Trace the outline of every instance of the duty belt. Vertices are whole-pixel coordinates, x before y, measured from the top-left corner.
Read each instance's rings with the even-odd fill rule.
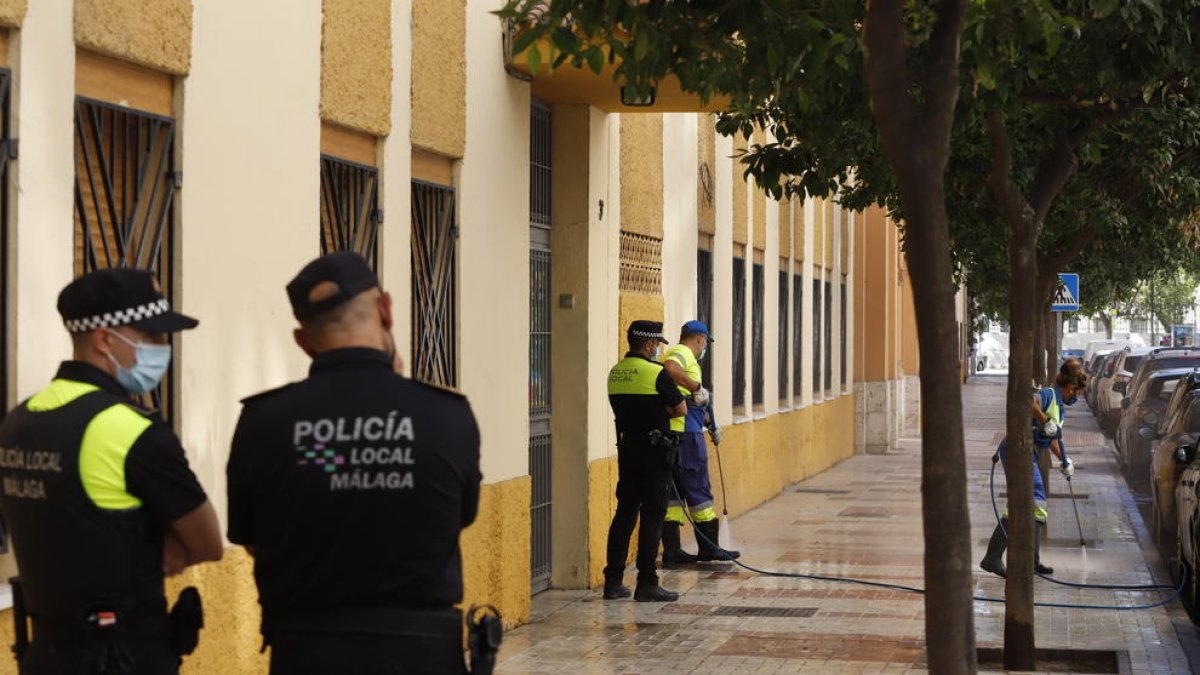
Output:
[[[355,607],[294,612],[272,618],[265,626],[267,642],[275,635],[291,632],[388,636],[404,636],[451,639],[462,641],[463,620],[461,611],[451,608],[443,610],[424,610],[388,607]]]
[[[96,619],[49,617],[32,615],[33,641],[66,642],[80,642],[92,638],[97,630],[108,626],[95,622],[108,620],[101,616]],[[130,639],[165,640],[171,638],[171,629],[169,617],[165,614],[122,615],[111,620],[121,622],[119,630],[122,639]],[[109,614],[101,612],[97,615]]]

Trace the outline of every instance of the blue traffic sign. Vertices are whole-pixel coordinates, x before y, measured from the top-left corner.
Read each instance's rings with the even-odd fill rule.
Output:
[[[1051,311],[1060,312],[1075,312],[1079,310],[1079,275],[1074,273],[1060,273],[1058,283],[1051,307]]]

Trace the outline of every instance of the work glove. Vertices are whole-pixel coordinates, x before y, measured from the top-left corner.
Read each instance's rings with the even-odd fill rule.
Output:
[[[1060,468],[1062,475],[1068,480],[1073,477],[1074,471],[1073,461],[1068,457],[1063,459]]]
[[[1043,425],[1042,430],[1043,434],[1047,437],[1055,437],[1058,433],[1060,429],[1059,425],[1052,419],[1050,419]]]
[[[694,404],[698,407],[703,407],[707,405],[711,398],[710,392],[702,386],[697,391],[693,393],[692,398]]]
[[[711,439],[714,445],[719,446],[721,442],[723,435],[723,429],[719,426],[714,426],[709,429],[710,440]]]

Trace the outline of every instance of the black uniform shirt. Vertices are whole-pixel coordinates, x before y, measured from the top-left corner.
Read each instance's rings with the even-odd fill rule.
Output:
[[[395,375],[388,355],[374,349],[352,348],[323,352],[313,360],[309,379],[247,399],[234,436],[228,468],[229,540],[253,548],[260,599],[267,617],[331,607],[389,606],[443,608],[462,600],[459,534],[476,517],[479,495],[479,432],[465,397]]]
[[[680,404],[685,399],[662,364],[630,351],[615,368],[627,363],[634,363],[639,371],[649,368],[649,373],[653,373],[653,392],[647,387],[634,387],[638,392],[614,391],[611,381],[609,388],[609,401],[613,411],[618,434],[626,440],[643,441],[649,432],[656,429],[665,432],[670,430],[670,418],[666,408]],[[635,377],[647,377],[643,374]]]
[[[136,440],[125,457],[124,474],[126,492],[140,500],[144,511],[157,525],[164,527],[198,507],[208,499],[190,467],[183,447],[171,428],[154,412],[142,411],[152,423]],[[93,365],[79,361],[64,361],[53,379],[90,384],[109,394],[113,403],[123,403],[140,410],[130,398],[128,392],[111,376]]]

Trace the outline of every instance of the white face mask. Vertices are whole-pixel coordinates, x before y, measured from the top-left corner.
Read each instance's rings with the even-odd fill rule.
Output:
[[[154,389],[162,380],[170,365],[172,351],[170,344],[160,345],[134,341],[116,331],[111,331],[111,333],[135,349],[135,364],[129,368],[122,366],[111,353],[107,356],[116,368],[115,378],[131,394],[144,394]]]
[[[702,360],[704,359],[707,352],[707,347],[703,348],[701,352],[697,358],[699,359],[697,360]]]
[[[664,356],[664,352],[660,343],[656,348],[654,353],[653,360],[656,361],[661,362]]]

